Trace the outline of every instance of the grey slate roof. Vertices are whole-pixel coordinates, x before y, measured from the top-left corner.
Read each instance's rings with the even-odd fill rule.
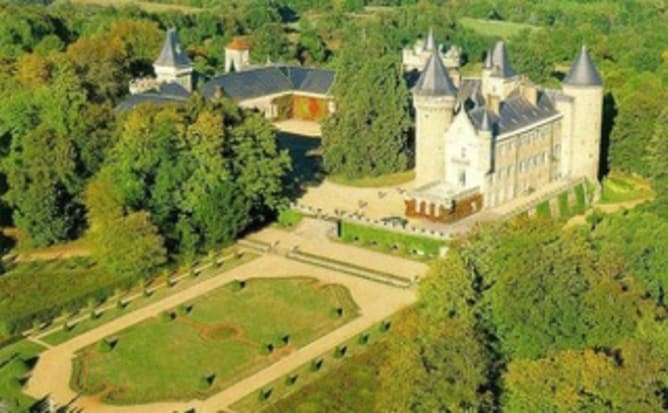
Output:
[[[572,65],[566,77],[564,78],[563,83],[567,85],[580,86],[601,86],[603,82],[588,52],[587,48],[583,45],[580,51]]]
[[[479,106],[467,112],[476,130],[483,130],[489,126],[485,124],[485,116],[494,135],[505,134],[551,117],[559,113],[555,108],[550,98],[540,90],[536,105],[533,105],[518,93],[512,95],[501,103],[498,115],[484,106]]]
[[[481,79],[477,78],[463,78],[460,80],[460,84],[457,95],[457,102],[460,104],[467,104],[467,100],[471,104],[478,106],[485,104],[485,100],[482,94],[481,89]]]
[[[447,71],[438,53],[434,53],[430,57],[425,67],[412,90],[415,95],[424,96],[457,96],[457,90],[449,76]]]
[[[129,96],[115,107],[115,112],[122,112],[133,108],[143,103],[149,103],[159,105],[164,105],[172,103],[183,103],[188,98],[170,95],[162,95],[156,92],[146,92],[144,93]]]
[[[517,74],[510,62],[507,51],[505,45],[504,41],[498,41],[495,45],[492,54],[492,59],[493,75],[500,76],[506,78],[516,76]]]
[[[167,31],[163,47],[159,56],[154,64],[159,66],[176,67],[180,68],[185,67],[192,67],[192,62],[185,52],[181,47],[176,30],[172,28]]]
[[[328,95],[334,80],[334,71],[322,69],[285,66],[269,66],[224,74],[211,79],[202,86],[202,94],[207,97],[212,97],[218,87],[222,88],[224,94],[232,98],[241,100],[294,90],[310,93]]]

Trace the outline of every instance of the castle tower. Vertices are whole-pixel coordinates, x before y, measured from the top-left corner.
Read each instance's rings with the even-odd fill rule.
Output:
[[[193,64],[181,46],[175,29],[172,28],[167,31],[165,41],[161,52],[158,58],[153,65],[157,82],[162,83],[177,82],[190,92],[193,88]]]
[[[423,45],[423,49],[422,50],[423,52],[436,53],[440,52],[437,47],[433,32],[433,28],[430,27],[428,34],[425,41]]]
[[[225,48],[225,72],[238,71],[243,70],[250,65],[249,52],[250,49],[248,44],[242,37],[235,37]]]
[[[416,176],[415,181],[416,186],[444,180],[445,176],[445,133],[452,121],[457,91],[438,53],[433,53],[429,59],[416,84],[412,90],[413,96],[413,104],[416,112],[415,165]]]
[[[603,82],[585,46],[583,46],[572,65],[562,84],[563,94],[574,98],[571,125],[571,129],[568,134],[564,133],[563,145],[568,145],[568,150],[562,152],[570,155],[570,159],[561,159],[570,165],[570,175],[574,177],[584,176],[593,181],[598,180],[601,132],[602,124],[603,92]]]
[[[494,49],[488,54],[483,68],[481,89],[484,97],[493,96],[497,96],[501,101],[511,94],[518,84],[518,76],[510,61],[504,41],[498,41],[495,45]]]

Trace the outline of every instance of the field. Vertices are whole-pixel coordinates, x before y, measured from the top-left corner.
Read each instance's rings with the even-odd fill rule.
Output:
[[[128,0],[58,0],[57,3],[67,3],[85,5],[112,6],[116,7],[129,6],[135,6],[147,12],[158,12],[179,11],[185,13],[196,13],[202,11],[199,8],[190,6],[175,4],[161,3],[148,1]]]
[[[28,407],[35,402],[30,398],[22,394],[21,390],[23,381],[34,363],[34,359],[43,348],[34,343],[23,340],[19,342],[0,348],[0,400],[6,400],[9,404],[9,411],[14,411],[19,412],[28,411]],[[0,405],[0,411],[3,411]]]
[[[280,279],[253,279],[245,283],[235,282],[204,295],[187,306],[176,309],[172,313],[140,323],[99,344],[83,349],[74,363],[73,387],[87,394],[101,393],[104,401],[117,404],[127,404],[169,400],[186,400],[205,397],[272,363],[283,356],[344,324],[358,315],[358,310],[346,288],[336,285],[324,285],[313,279],[301,277]]]
[[[479,19],[463,17],[458,20],[462,25],[475,31],[482,35],[497,38],[508,38],[517,34],[526,29],[535,29],[538,27],[527,24],[493,20]]]

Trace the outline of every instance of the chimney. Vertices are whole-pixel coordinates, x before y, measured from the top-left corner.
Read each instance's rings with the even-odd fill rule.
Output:
[[[500,110],[501,102],[500,96],[489,94],[487,100],[487,105],[494,113],[498,115]]]
[[[460,87],[460,81],[461,77],[458,69],[456,68],[449,68],[448,70],[448,74],[453,82],[454,86],[458,88]]]
[[[520,83],[520,92],[523,98],[533,105],[537,105],[537,89],[535,85],[526,78]]]

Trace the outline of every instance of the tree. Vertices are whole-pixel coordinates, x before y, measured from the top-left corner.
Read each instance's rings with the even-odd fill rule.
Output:
[[[405,170],[408,166],[409,153],[408,142],[409,119],[408,114],[408,93],[401,72],[400,66],[394,56],[384,53],[381,42],[376,38],[379,34],[375,33],[368,40],[356,38],[348,40],[337,62],[337,74],[333,90],[337,103],[337,111],[323,123],[323,153],[324,165],[328,172],[350,178],[381,175]]]

